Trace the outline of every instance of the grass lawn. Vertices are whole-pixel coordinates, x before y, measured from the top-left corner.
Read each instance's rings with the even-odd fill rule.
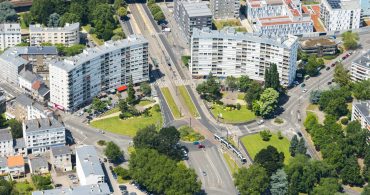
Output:
[[[245,94],[246,93],[239,93],[237,97],[238,100],[244,100]]]
[[[307,110],[312,110],[313,111],[317,109],[318,109],[318,105],[314,104],[310,104],[307,106]]]
[[[117,112],[120,112],[119,107],[115,107],[111,109],[102,114],[102,116],[106,116]]]
[[[169,87],[163,87],[165,88],[161,88],[161,91],[164,96],[169,107],[171,111],[175,118],[180,118],[181,116],[181,114],[171,94],[168,88]]]
[[[90,125],[96,128],[108,131],[119,134],[130,136],[132,137],[136,135],[137,130],[138,130],[149,125],[156,125],[159,129],[162,125],[162,117],[160,112],[155,111],[155,107],[152,107],[150,111],[151,115],[150,117],[142,117],[144,116],[137,117],[133,117],[128,119],[122,120],[117,116],[104,119],[91,122]]]
[[[232,174],[232,175],[237,172],[239,168],[237,164],[228,153],[224,152],[226,153],[223,153],[224,158]]]
[[[235,27],[240,26],[241,26],[241,24],[239,20],[237,19],[230,19],[226,20],[214,20],[213,22],[215,26],[218,29],[216,30],[220,30],[227,26]]]
[[[189,94],[186,88],[184,87],[186,86],[179,86],[177,87],[178,89],[180,94],[183,98],[190,112],[193,117],[198,117],[199,115],[199,114]]]
[[[267,148],[267,146],[271,145],[275,147],[279,152],[283,152],[285,157],[284,160],[284,164],[288,164],[289,160],[291,157],[289,151],[290,142],[285,136],[282,140],[278,139],[277,135],[272,133],[272,136],[271,136],[269,141],[263,141],[260,135],[258,134],[249,135],[241,138],[242,143],[245,147],[252,158],[254,159],[255,155],[262,149]]]
[[[239,110],[235,109],[230,111],[227,111],[222,105],[214,104],[213,105],[211,111],[214,116],[217,117],[221,112],[223,119],[221,119],[222,122],[233,123],[239,123],[246,122],[252,120],[256,118],[255,114],[250,110],[248,110],[246,106],[241,106],[241,109]]]
[[[154,103],[154,102],[147,100],[141,100],[138,104],[139,106],[143,106],[143,107],[150,104]]]
[[[17,182],[13,187],[13,190],[19,194],[26,195],[30,195],[35,189],[35,188],[32,184],[32,183],[21,182]]]

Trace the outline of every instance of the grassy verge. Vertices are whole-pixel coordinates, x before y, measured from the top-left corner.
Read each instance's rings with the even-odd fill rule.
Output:
[[[137,104],[140,106],[144,106],[154,103],[154,102],[147,100],[142,100]]]
[[[171,111],[175,118],[180,118],[181,116],[181,114],[171,94],[168,88],[166,87],[162,88],[161,87],[161,91],[165,98],[168,105],[171,110]]]
[[[192,142],[202,140],[206,139],[204,137],[204,136],[199,133],[194,131],[194,129],[188,126],[183,126],[178,129],[178,130],[180,133],[180,139],[183,141],[187,141]]]
[[[31,192],[35,190],[35,188],[32,183],[22,182],[18,182],[13,185],[13,190],[14,194],[30,195],[33,193]]]
[[[223,153],[224,158],[232,174],[232,175],[237,172],[239,168],[237,164],[228,153],[224,152],[226,153]]]
[[[221,119],[222,122],[231,123],[238,123],[247,122],[252,120],[256,118],[255,114],[245,106],[241,106],[240,110],[235,109],[233,110],[227,110],[223,105],[213,104],[212,108],[211,109],[212,114],[216,117],[221,113],[223,119]]]
[[[190,112],[193,117],[198,117],[199,115],[199,114],[189,94],[186,88],[184,87],[186,86],[179,86],[177,87],[179,91],[181,96],[182,96],[184,100],[186,105],[188,108]]]
[[[161,127],[162,123],[162,117],[160,111],[155,110],[154,106],[150,110],[151,116],[147,117],[142,116],[129,118],[129,119],[122,120],[117,116],[104,119],[91,122],[91,126],[95,127],[96,128],[108,131],[119,134],[126,135],[132,137],[136,135],[137,130],[138,130],[145,127],[149,125],[156,125],[158,129],[159,128]]]
[[[288,139],[284,137],[284,138],[280,140],[276,134],[272,134],[269,141],[263,141],[259,134],[252,134],[254,135],[249,135],[242,138],[241,139],[242,144],[243,144],[252,158],[253,159],[259,151],[265,148],[270,145],[276,147],[279,152],[283,152],[285,157],[284,160],[284,164],[288,164],[289,160],[291,157],[289,151],[289,149],[290,143]]]
[[[237,97],[238,100],[244,100],[245,96],[245,93],[239,93]]]
[[[119,107],[115,107],[111,109],[102,114],[102,117],[105,116],[115,113],[120,112]]]

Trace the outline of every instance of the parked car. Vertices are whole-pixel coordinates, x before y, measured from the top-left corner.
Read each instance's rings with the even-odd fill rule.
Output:
[[[307,91],[307,89],[303,89],[303,91],[301,92],[306,93]]]
[[[199,145],[201,143],[199,141],[195,141],[194,140],[193,145]]]
[[[264,123],[264,120],[261,120],[257,121],[257,124],[260,125]]]
[[[302,133],[298,131],[297,134],[299,137],[302,137]]]
[[[198,147],[199,149],[204,148],[206,147],[202,144],[199,144]]]
[[[330,68],[329,66],[327,67],[326,68],[327,71],[331,69]]]
[[[335,63],[333,63],[332,62],[331,67],[333,67],[337,64]]]
[[[331,85],[332,83],[330,80],[327,84],[327,85]]]
[[[55,188],[57,188],[62,187],[62,184],[55,184]]]
[[[306,86],[305,83],[302,83],[301,86],[302,88]]]

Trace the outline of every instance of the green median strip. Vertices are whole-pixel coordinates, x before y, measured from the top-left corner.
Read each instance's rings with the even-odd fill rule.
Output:
[[[161,88],[161,91],[164,96],[169,107],[175,119],[176,118],[180,118],[181,116],[181,114],[171,94],[168,88],[169,87],[163,87],[165,88]]]
[[[225,152],[226,153],[223,153],[224,158],[230,170],[232,175],[237,172],[239,168],[237,164],[233,158],[232,160],[232,158],[229,154]]]
[[[184,87],[186,86],[180,86],[176,87],[178,88],[180,94],[184,100],[186,105],[188,108],[190,112],[193,117],[198,117],[199,115],[199,114],[196,107],[195,106],[186,88]]]

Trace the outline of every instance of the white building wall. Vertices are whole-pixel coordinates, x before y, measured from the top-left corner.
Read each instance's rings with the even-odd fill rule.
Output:
[[[9,156],[13,155],[13,140],[10,140],[6,141],[0,141],[0,156],[5,157],[5,156]]]
[[[20,43],[21,43],[21,29],[19,23],[5,23],[1,24],[0,22],[0,50],[4,50],[5,48],[12,47]]]
[[[42,130],[36,131],[27,131],[23,130],[23,134],[25,141],[26,146],[27,148],[32,150],[33,153],[44,152],[45,152],[50,149],[51,146],[62,145],[66,144],[65,137],[65,128],[63,127],[59,127],[61,128],[49,129]]]
[[[75,44],[78,44],[80,39],[79,34],[79,29],[80,27],[78,23],[76,24],[70,24],[66,23],[65,27],[57,27],[53,28],[47,27],[43,28],[40,24],[35,25],[31,25],[29,30],[30,34],[30,46],[40,46],[42,42],[43,43],[62,44],[66,46],[71,46]]]
[[[351,79],[354,81],[360,81],[370,79],[370,64],[368,65],[360,65],[354,62],[352,62],[351,69]]]
[[[356,29],[360,27],[361,14],[361,10],[360,8],[354,9],[332,9],[330,5],[328,4],[327,0],[323,0],[321,4],[320,5],[320,17],[324,25],[328,31],[336,31],[345,30]]]

